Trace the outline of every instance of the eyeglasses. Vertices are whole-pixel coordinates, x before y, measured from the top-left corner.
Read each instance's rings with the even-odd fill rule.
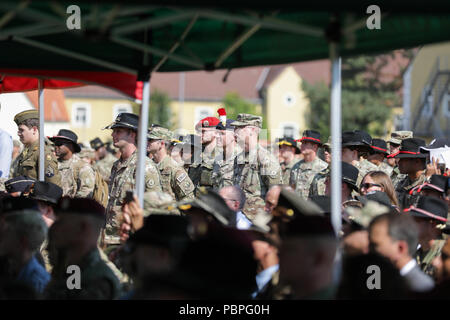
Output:
[[[366,188],[364,189],[368,189],[372,187],[379,187],[381,188],[382,186],[378,184],[370,183],[363,183],[365,184],[361,184],[361,189]]]

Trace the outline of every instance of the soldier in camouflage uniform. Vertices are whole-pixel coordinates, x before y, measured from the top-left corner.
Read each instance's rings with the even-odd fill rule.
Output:
[[[445,242],[442,238],[442,229],[444,228],[447,221],[448,207],[446,201],[432,197],[421,196],[416,204],[405,210],[407,212],[412,216],[413,216],[419,228],[419,247],[416,253],[416,260],[420,268],[427,274],[433,277],[435,276],[435,269],[432,263],[435,258],[440,255],[441,250]]]
[[[295,191],[305,198],[308,198],[311,183],[315,175],[328,167],[327,163],[320,159],[317,155],[318,150],[321,145],[320,134],[319,132],[312,130],[305,130],[301,139],[301,146],[300,148],[304,158],[294,165],[291,172],[289,183]]]
[[[390,155],[400,160],[398,162],[399,169],[402,174],[406,174],[406,177],[399,181],[395,186],[395,188],[400,207],[404,209],[408,208],[416,202],[418,196],[411,193],[414,188],[424,183],[426,179],[425,172],[427,155],[420,152],[420,147],[425,145],[425,140],[414,138],[409,138],[402,141],[400,151],[396,154]]]
[[[120,149],[121,153],[121,158],[115,162],[112,168],[109,186],[109,199],[106,211],[107,219],[104,244],[109,245],[120,244],[119,232],[120,224],[120,218],[123,202],[126,195],[126,191],[134,190],[136,185],[137,157],[137,140],[138,116],[130,113],[120,113],[114,122],[104,129],[113,129],[112,135],[114,146]],[[145,158],[145,191],[162,191],[159,171],[154,163],[150,158]]]
[[[148,146],[147,151],[152,155],[158,169],[159,169],[161,180],[162,191],[169,194],[178,201],[191,198],[194,198],[194,186],[186,171],[173,160],[169,155],[167,149],[168,144],[170,144],[172,137],[172,132],[166,128],[160,127],[152,127],[147,134],[148,142]]]
[[[236,143],[233,124],[234,120],[228,119],[224,125],[221,121],[216,127],[217,133],[217,143],[220,153],[220,157],[214,162],[212,176],[213,187],[216,191],[226,186],[232,186],[234,182],[234,164],[236,156],[242,151]]]
[[[37,110],[28,110],[20,113],[15,116],[14,120],[18,126],[18,134],[20,141],[24,144],[24,148],[18,157],[17,165],[11,177],[26,176],[38,180],[39,164],[39,118]],[[45,181],[61,186],[61,176],[58,169],[58,163],[56,157],[51,151],[49,146],[45,145],[44,150],[45,156],[44,177]]]
[[[381,171],[385,173],[390,177],[392,172],[393,168],[384,162],[385,158],[389,153],[387,149],[387,144],[384,140],[373,138],[372,141],[372,147],[371,145],[372,150],[368,153],[367,159],[362,160],[361,163],[367,166],[367,172],[374,171]]]
[[[9,176],[12,177],[15,170],[17,170],[18,161],[18,157],[21,152],[22,148],[22,144],[17,140],[13,140],[13,148],[12,161],[11,163]]]
[[[72,198],[64,197],[60,200],[55,212],[57,221],[50,227],[49,236],[50,259],[54,265],[52,273],[52,278],[45,290],[44,295],[47,299],[58,300],[88,300],[92,299],[107,300],[117,299],[120,295],[120,285],[119,281],[112,271],[101,258],[97,245],[98,239],[105,221],[105,209],[93,199]],[[71,265],[79,266],[80,289],[70,289],[67,284],[70,280],[71,273],[67,273],[67,268]]]
[[[219,123],[219,119],[212,117],[208,117],[199,121],[196,126],[196,131],[201,133],[202,152],[199,158],[194,157],[192,164],[190,166],[188,173],[195,187],[195,194],[198,195],[200,187],[212,188],[213,186],[211,177],[212,175],[213,165],[218,155],[217,153],[216,138],[216,127]]]
[[[239,186],[245,193],[247,200],[242,211],[251,221],[255,217],[257,210],[265,207],[265,195],[270,187],[277,184],[282,184],[281,168],[277,160],[271,153],[258,144],[258,137],[262,124],[262,118],[251,114],[239,114],[236,121],[232,124],[235,126],[235,134],[238,143],[243,151],[235,158],[234,171],[234,184]]]
[[[90,145],[95,151],[98,160],[97,160],[93,166],[100,174],[104,180],[108,183],[110,178],[111,172],[112,167],[117,158],[107,151],[105,144],[104,144],[98,137],[90,141]]]
[[[402,140],[409,138],[413,138],[413,131],[396,131],[391,133],[391,138],[389,141],[389,151],[391,155],[395,154],[399,151]],[[394,186],[398,183],[398,181],[406,177],[406,175],[400,173],[398,166],[398,159],[393,158],[388,156],[386,161],[393,169],[391,175],[391,179]]]
[[[58,158],[58,168],[61,174],[61,179],[63,192],[63,196],[92,198],[95,185],[95,173],[89,164],[83,161],[75,154],[81,151],[81,150],[77,142],[77,135],[73,132],[62,128],[58,133],[58,135],[50,138],[50,139],[55,145],[55,151]]]
[[[297,142],[293,138],[287,137],[283,137],[276,142],[276,146],[279,150],[279,157],[282,174],[283,184],[289,185],[290,179],[291,171],[295,164],[299,162],[296,158],[295,155],[301,152]]]

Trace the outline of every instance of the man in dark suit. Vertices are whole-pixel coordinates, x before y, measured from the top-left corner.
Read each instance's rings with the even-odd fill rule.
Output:
[[[370,249],[390,259],[393,264],[397,267],[401,275],[404,279],[408,288],[414,292],[424,292],[433,289],[434,285],[434,281],[419,268],[414,258],[413,259],[418,243],[418,228],[414,220],[411,216],[404,214],[387,213],[376,217],[371,222],[369,228],[369,237]]]

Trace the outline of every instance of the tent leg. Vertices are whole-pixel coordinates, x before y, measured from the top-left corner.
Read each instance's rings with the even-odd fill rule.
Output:
[[[39,181],[44,181],[45,156],[44,148],[45,144],[44,139],[45,135],[44,130],[44,95],[43,80],[39,78],[38,83],[38,93],[39,99],[38,97],[39,117],[39,173],[38,175]]]
[[[332,65],[331,102],[331,144],[332,148],[331,171],[331,208],[332,212],[331,219],[334,228],[337,235],[339,235],[342,223],[341,210],[342,195],[341,194],[341,178],[342,174],[341,157],[341,59],[339,56],[338,43],[330,42],[330,58]]]
[[[148,120],[149,110],[150,88],[150,80],[143,82],[143,97],[141,106],[139,119],[138,140],[138,158],[136,180],[136,194],[139,200],[140,206],[143,207],[144,192],[145,178],[145,164],[147,145],[147,140]]]

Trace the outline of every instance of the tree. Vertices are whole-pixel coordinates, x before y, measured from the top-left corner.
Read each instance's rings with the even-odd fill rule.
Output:
[[[156,90],[150,95],[149,118],[149,124],[157,124],[170,129],[172,128],[173,124],[171,120],[171,114],[170,103],[171,101],[168,95],[164,92]]]
[[[401,77],[390,78],[384,78],[382,74],[382,69],[389,63],[393,53],[377,56],[361,56],[353,58],[343,59],[342,66],[342,131],[357,129],[365,130],[373,136],[382,136],[386,134],[385,123],[391,115],[391,108],[400,104],[400,98],[397,93],[402,85],[402,81]],[[312,85],[303,81],[303,88],[310,101],[310,112],[307,119],[311,128],[319,130],[325,140],[330,134],[330,88],[323,83],[319,83]],[[406,57],[410,56],[410,51],[403,51],[402,54]]]
[[[227,110],[227,119],[236,119],[238,114],[242,113],[246,113],[250,114],[259,115],[261,116],[260,112],[257,109],[256,105],[255,105],[240,97],[238,93],[232,92],[228,92],[222,100],[223,107]]]

